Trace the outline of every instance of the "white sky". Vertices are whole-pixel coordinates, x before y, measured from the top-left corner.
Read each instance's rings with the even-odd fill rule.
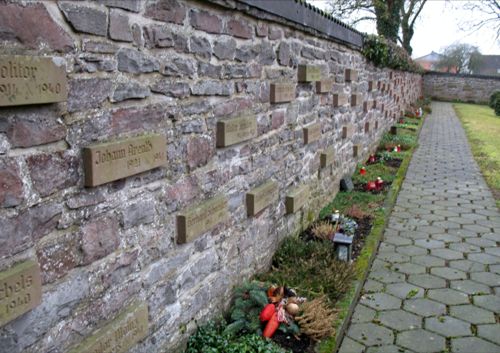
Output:
[[[468,33],[460,30],[459,24],[472,19],[476,19],[480,20],[484,15],[478,12],[467,11],[461,8],[464,2],[460,0],[445,1],[443,0],[429,0],[424,7],[415,25],[415,33],[411,42],[414,58],[428,54],[432,51],[441,52],[443,48],[455,42],[466,43],[477,46],[482,54],[496,55],[500,55],[500,41],[495,41],[496,34],[493,30],[485,28],[474,33]],[[357,29],[363,32],[372,33],[376,33],[375,25],[365,22],[358,25]],[[336,0],[306,0],[318,8],[326,9],[327,2]]]

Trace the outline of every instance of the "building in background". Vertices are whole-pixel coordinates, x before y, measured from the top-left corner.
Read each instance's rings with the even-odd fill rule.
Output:
[[[446,67],[438,68],[437,64],[443,57],[444,56],[440,54],[433,51],[431,53],[421,57],[414,59],[414,61],[420,65],[424,70],[429,71],[436,71],[445,72],[456,73],[457,71],[455,67]]]
[[[481,75],[500,76],[500,55],[480,55],[479,58],[478,69],[471,73]]]

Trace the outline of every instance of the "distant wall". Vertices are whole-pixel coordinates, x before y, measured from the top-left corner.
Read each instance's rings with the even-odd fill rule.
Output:
[[[9,1],[0,1],[0,55],[55,56],[68,83],[68,97],[63,102],[0,107],[0,314],[6,305],[26,313],[16,318],[13,310],[7,320],[0,315],[0,353],[60,353],[69,351],[99,331],[101,348],[124,345],[136,353],[172,352],[180,347],[198,323],[220,314],[229,303],[233,286],[268,267],[280,240],[307,225],[336,194],[340,178],[361,163],[398,116],[421,95],[421,75],[376,68],[360,55],[361,34],[296,2],[274,1],[237,1],[224,0],[202,1],[185,0]],[[4,284],[33,292],[17,301],[5,301]],[[98,160],[84,164],[83,148],[98,145]],[[282,103],[271,102],[271,83],[289,83],[273,97],[283,99]],[[308,64],[307,83],[298,83],[298,64]],[[254,192],[254,214],[248,215],[247,194]],[[286,195],[294,196],[292,211],[286,212]],[[88,181],[89,167],[102,170]],[[225,124],[225,132],[218,144],[217,129]],[[112,141],[124,141],[124,145],[100,145]],[[37,264],[40,268],[41,284],[36,282]],[[140,174],[128,172],[147,166]],[[59,86],[54,85],[46,89],[59,92]],[[98,180],[114,180],[97,186]],[[30,266],[18,264],[31,259]],[[272,180],[261,190],[254,189]],[[34,90],[28,100],[39,94]]]
[[[488,76],[472,75],[456,74],[433,72],[429,72],[424,75],[424,94],[438,100],[451,101],[458,100],[466,102],[483,103],[488,103],[491,94],[495,91],[500,91],[500,77],[496,76]]]

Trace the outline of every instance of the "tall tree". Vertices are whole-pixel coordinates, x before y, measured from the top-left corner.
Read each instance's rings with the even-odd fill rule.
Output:
[[[496,32],[496,39],[498,40],[500,37],[500,0],[483,0],[481,1],[468,1],[462,5],[467,10],[475,12],[473,13],[478,13],[482,15],[480,19],[476,20],[469,20],[464,22],[462,29],[468,31],[475,31],[479,30],[484,27],[490,28]]]
[[[480,62],[480,53],[477,47],[464,43],[454,43],[444,49],[441,60],[437,64],[437,68],[441,69],[445,68],[448,72],[456,70],[457,73],[471,73],[478,69]]]
[[[427,0],[330,0],[328,4],[331,14],[354,25],[363,21],[376,21],[377,33],[395,42],[399,42],[407,50],[410,55],[412,51],[411,40],[414,34],[415,23],[423,8]]]

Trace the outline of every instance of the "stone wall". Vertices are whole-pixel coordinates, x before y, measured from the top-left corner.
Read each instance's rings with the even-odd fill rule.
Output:
[[[31,69],[38,74],[61,70],[63,86],[34,86],[23,77],[7,82],[11,67],[0,68],[0,238],[0,352],[52,353],[83,350],[91,335],[95,351],[169,352],[179,348],[198,323],[221,313],[229,302],[232,287],[267,267],[281,239],[303,228],[336,193],[341,175],[352,173],[357,163],[363,161],[402,110],[421,95],[421,76],[379,69],[366,62],[356,45],[283,17],[234,1],[155,0],[39,1],[20,2],[8,0],[0,3],[1,42],[0,57],[10,62],[21,62],[11,55],[58,57],[50,63]],[[7,83],[24,82],[25,97],[7,95]],[[297,83],[299,63],[306,72],[303,83]],[[24,99],[29,103],[53,102],[14,106]],[[359,35],[347,28],[348,35]]]
[[[464,102],[483,103],[489,102],[491,94],[496,91],[500,91],[500,77],[496,76],[486,76],[474,75],[454,74],[434,72],[429,72],[424,75],[424,94],[436,100],[449,101],[459,100]]]

